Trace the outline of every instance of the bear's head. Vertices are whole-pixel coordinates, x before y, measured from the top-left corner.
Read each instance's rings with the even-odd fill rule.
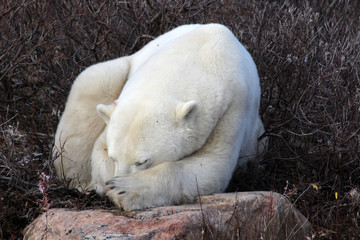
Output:
[[[107,124],[106,143],[109,157],[115,162],[115,175],[125,174],[146,169],[166,161],[177,161],[193,153],[201,147],[206,140],[200,132],[199,125],[199,107],[196,101],[183,102],[167,100],[157,101],[148,100],[117,100],[112,104],[108,105],[98,104],[97,111]]]

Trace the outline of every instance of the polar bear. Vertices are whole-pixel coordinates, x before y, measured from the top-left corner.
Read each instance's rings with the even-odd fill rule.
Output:
[[[55,159],[54,163],[59,178],[67,181],[71,187],[84,191],[94,190],[101,195],[106,194],[119,207],[130,210],[176,204],[192,201],[196,196],[225,191],[236,167],[245,167],[248,161],[253,159],[266,147],[266,138],[260,141],[258,139],[264,132],[263,124],[259,116],[260,92],[259,78],[253,59],[228,28],[219,24],[195,24],[181,26],[153,40],[142,49],[134,54],[91,66],[81,73],[74,82],[56,132],[54,152]]]

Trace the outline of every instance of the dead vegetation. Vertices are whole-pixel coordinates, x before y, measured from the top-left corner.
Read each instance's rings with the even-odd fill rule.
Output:
[[[286,195],[313,224],[315,239],[355,239],[359,236],[360,171],[360,5],[358,1],[341,0],[325,1],[234,1],[230,0],[208,1],[179,0],[175,1],[100,1],[84,0],[46,1],[0,0],[0,154],[0,239],[21,239],[21,230],[47,207],[44,195],[39,188],[39,182],[44,183],[44,173],[49,177],[45,196],[51,207],[89,208],[96,207],[112,207],[109,202],[94,195],[87,196],[65,188],[55,177],[50,153],[57,124],[72,82],[83,69],[92,64],[133,53],[157,36],[181,24],[217,22],[227,25],[251,53],[258,67],[262,86],[262,99],[261,112],[270,141],[269,152],[259,166],[251,166],[246,174],[236,174],[228,191],[272,190]]]

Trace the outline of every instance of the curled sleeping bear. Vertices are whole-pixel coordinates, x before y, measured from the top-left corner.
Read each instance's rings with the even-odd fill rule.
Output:
[[[266,143],[266,138],[258,142],[258,138],[264,131],[262,122],[259,116],[260,92],[259,78],[256,67],[250,55],[227,28],[218,24],[186,25],[178,27],[148,43],[144,48],[132,55],[93,65],[81,73],[74,82],[56,132],[54,149],[55,167],[59,178],[67,181],[70,186],[84,192],[94,190],[101,195],[105,194],[119,207],[129,210],[176,204],[192,201],[198,194],[202,195],[225,191],[236,167],[246,167],[247,162],[256,158],[258,153],[264,150]]]

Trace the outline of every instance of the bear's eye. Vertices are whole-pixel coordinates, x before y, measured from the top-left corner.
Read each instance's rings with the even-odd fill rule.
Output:
[[[150,159],[147,159],[143,160],[136,162],[135,163],[136,166],[140,166],[146,163],[149,163],[150,161]]]

